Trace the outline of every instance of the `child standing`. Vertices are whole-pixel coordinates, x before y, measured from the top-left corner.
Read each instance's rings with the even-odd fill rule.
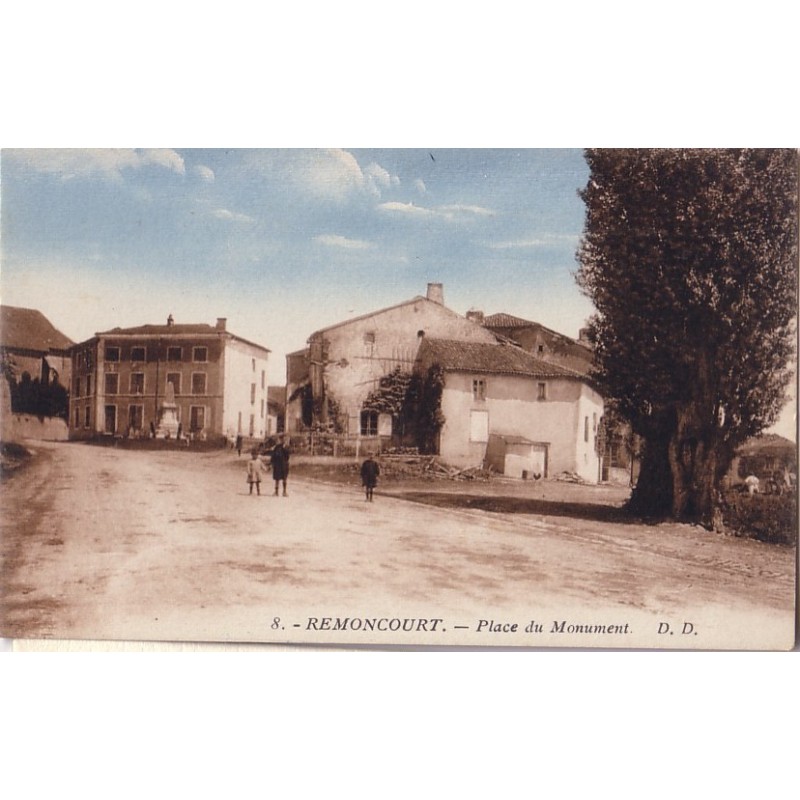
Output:
[[[377,484],[380,468],[378,464],[373,458],[370,452],[367,458],[362,464],[361,469],[361,478],[366,494],[365,501],[372,502],[374,489]]]
[[[253,486],[255,485],[257,493],[260,497],[261,467],[261,463],[258,458],[258,454],[255,449],[252,453],[252,458],[247,464],[247,481],[249,485],[249,494],[252,495],[253,491]]]

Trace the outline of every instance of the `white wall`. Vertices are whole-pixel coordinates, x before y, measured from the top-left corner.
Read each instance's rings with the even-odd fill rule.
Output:
[[[445,462],[464,467],[481,464],[485,455],[487,443],[470,441],[470,420],[472,411],[480,410],[489,411],[489,433],[523,436],[532,441],[548,444],[548,474],[552,477],[564,471],[576,472],[587,481],[596,482],[598,478],[598,460],[594,452],[594,433],[591,428],[593,414],[602,415],[602,401],[597,393],[579,381],[563,379],[546,379],[547,395],[545,400],[537,400],[539,379],[515,376],[448,373],[442,399],[442,410],[446,420],[440,436],[440,455]],[[472,378],[479,378],[486,381],[486,401],[474,401],[472,394]],[[590,435],[588,444],[583,441],[583,420],[587,414],[590,420]]]
[[[239,432],[247,438],[250,434],[250,415],[254,414],[254,437],[263,439],[267,432],[267,366],[268,356],[261,350],[234,339],[226,341],[224,353],[223,428],[223,433],[233,439]],[[255,383],[255,401],[251,403],[251,387]],[[239,417],[241,413],[241,430],[239,430]],[[255,370],[252,366],[255,359]]]
[[[350,433],[356,433],[360,423],[360,413],[363,402],[371,391],[377,387],[379,378],[399,366],[406,371],[412,371],[420,341],[418,332],[423,331],[428,337],[457,339],[467,341],[496,343],[495,337],[485,329],[439,304],[420,297],[418,300],[379,312],[363,319],[358,319],[323,332],[323,336],[328,342],[328,365],[325,372],[328,393],[338,401],[341,409],[348,417]],[[367,334],[374,334],[374,343],[364,341]]]

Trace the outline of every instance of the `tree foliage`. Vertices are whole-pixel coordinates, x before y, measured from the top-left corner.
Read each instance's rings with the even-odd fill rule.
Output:
[[[589,327],[596,354],[596,377],[607,397],[646,442],[641,474],[632,502],[634,508],[709,522],[714,513],[716,485],[728,467],[736,446],[776,421],[791,375],[787,367],[793,352],[793,327],[797,304],[797,153],[789,150],[588,150],[586,156],[591,175],[582,196],[586,205],[586,226],[579,253],[578,283],[598,310]]]

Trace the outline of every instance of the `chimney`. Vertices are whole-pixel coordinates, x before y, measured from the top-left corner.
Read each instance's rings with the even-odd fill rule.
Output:
[[[167,319],[167,326],[171,327],[174,323],[174,319],[172,314],[170,313]]]
[[[443,293],[443,283],[427,283],[427,299],[444,306]]]
[[[578,340],[582,343],[592,348],[592,343],[589,337],[589,328],[587,327],[579,329]]]
[[[467,319],[476,323],[477,324],[483,326],[485,317],[482,310],[471,309],[467,311],[466,316]]]
[[[222,331],[226,331],[227,318],[217,318],[216,325],[216,329]]]

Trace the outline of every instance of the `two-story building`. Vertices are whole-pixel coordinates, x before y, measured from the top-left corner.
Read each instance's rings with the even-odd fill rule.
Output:
[[[422,376],[433,366],[439,367],[445,376],[440,401],[444,423],[439,433],[438,453],[446,463],[463,467],[489,465],[498,472],[513,477],[553,477],[564,472],[576,474],[589,483],[600,480],[601,459],[598,449],[598,432],[603,413],[603,400],[586,377],[566,367],[544,361],[513,344],[469,342],[426,338],[419,347],[416,368]]]
[[[71,347],[72,375],[69,421],[71,439],[90,438],[100,434],[137,437],[176,435],[171,426],[165,425],[165,414],[175,421],[181,433],[200,438],[245,436],[262,439],[268,432],[267,366],[269,349],[230,333],[224,318],[219,318],[215,326],[204,324],[176,324],[171,315],[165,324],[111,329]]]

